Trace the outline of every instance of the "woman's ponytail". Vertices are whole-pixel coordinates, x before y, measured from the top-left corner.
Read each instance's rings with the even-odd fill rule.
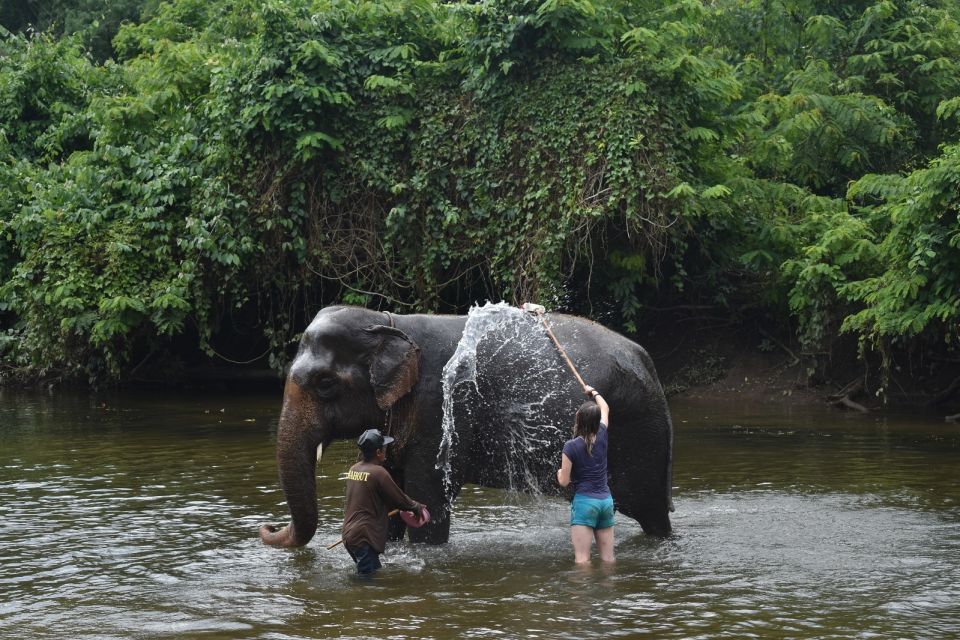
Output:
[[[576,413],[574,427],[574,437],[582,436],[587,447],[588,455],[592,456],[593,437],[598,433],[601,414],[598,404],[592,400],[588,400],[582,404]]]

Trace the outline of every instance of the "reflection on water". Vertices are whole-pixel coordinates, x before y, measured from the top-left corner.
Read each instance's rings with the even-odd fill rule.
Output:
[[[544,637],[646,636],[662,638],[740,638],[957,637],[960,633],[960,429],[931,420],[861,417],[834,412],[791,414],[778,410],[673,402],[676,442],[674,537],[662,541],[644,536],[636,524],[618,515],[615,567],[573,567],[565,503],[467,486],[455,505],[451,543],[435,547],[400,543],[388,548],[385,570],[370,583],[358,582],[346,552],[323,548],[339,537],[343,486],[336,478],[354,459],[351,445],[339,442],[326,453],[319,472],[320,522],[317,538],[304,549],[287,551],[264,547],[255,536],[260,522],[284,523],[288,515],[276,478],[273,437],[280,397],[131,397],[93,400],[4,394],[0,402],[0,637],[73,638],[183,637],[236,638],[403,637]]]

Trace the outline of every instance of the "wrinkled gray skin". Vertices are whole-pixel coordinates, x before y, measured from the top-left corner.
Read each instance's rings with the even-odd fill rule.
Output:
[[[442,370],[456,349],[464,328],[466,316],[392,315],[360,308],[338,306],[322,309],[307,328],[287,378],[277,436],[277,457],[281,482],[293,520],[281,530],[264,524],[258,533],[265,544],[289,547],[303,546],[313,538],[317,527],[316,468],[317,447],[338,439],[355,439],[367,428],[389,429],[398,440],[388,448],[388,468],[408,495],[428,506],[434,519],[430,524],[408,532],[412,542],[444,543],[449,537],[450,519],[442,471],[436,468],[442,433]],[[587,383],[602,391],[611,408],[608,466],[610,486],[618,511],[638,521],[646,533],[665,537],[671,532],[672,426],[666,401],[651,359],[639,345],[587,319],[549,313],[550,326]],[[483,415],[483,421],[458,418],[459,449],[455,461],[453,496],[465,482],[501,487],[513,483],[497,444],[511,418]],[[564,439],[569,438],[574,412],[585,397],[571,374],[554,399],[547,400],[549,413],[563,426],[533,466],[534,483],[547,494],[561,494],[554,480]],[[497,372],[489,372],[479,385],[506,397],[511,390],[497,383]]]

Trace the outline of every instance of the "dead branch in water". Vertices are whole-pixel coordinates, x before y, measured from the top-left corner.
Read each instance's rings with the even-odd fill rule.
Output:
[[[792,360],[788,366],[792,366],[800,362],[799,357],[788,347],[777,339],[771,334],[762,328],[759,328],[759,333],[769,340],[788,354]]]
[[[863,390],[864,385],[862,377],[850,382],[842,389],[837,393],[827,397],[833,406],[841,406],[864,413],[868,412],[867,408],[851,399],[851,396]]]

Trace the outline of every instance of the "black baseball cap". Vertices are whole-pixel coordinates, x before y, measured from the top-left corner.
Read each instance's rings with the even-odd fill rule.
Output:
[[[370,451],[377,450],[394,441],[394,437],[385,436],[377,429],[368,429],[362,433],[357,442],[358,446],[361,450]]]

